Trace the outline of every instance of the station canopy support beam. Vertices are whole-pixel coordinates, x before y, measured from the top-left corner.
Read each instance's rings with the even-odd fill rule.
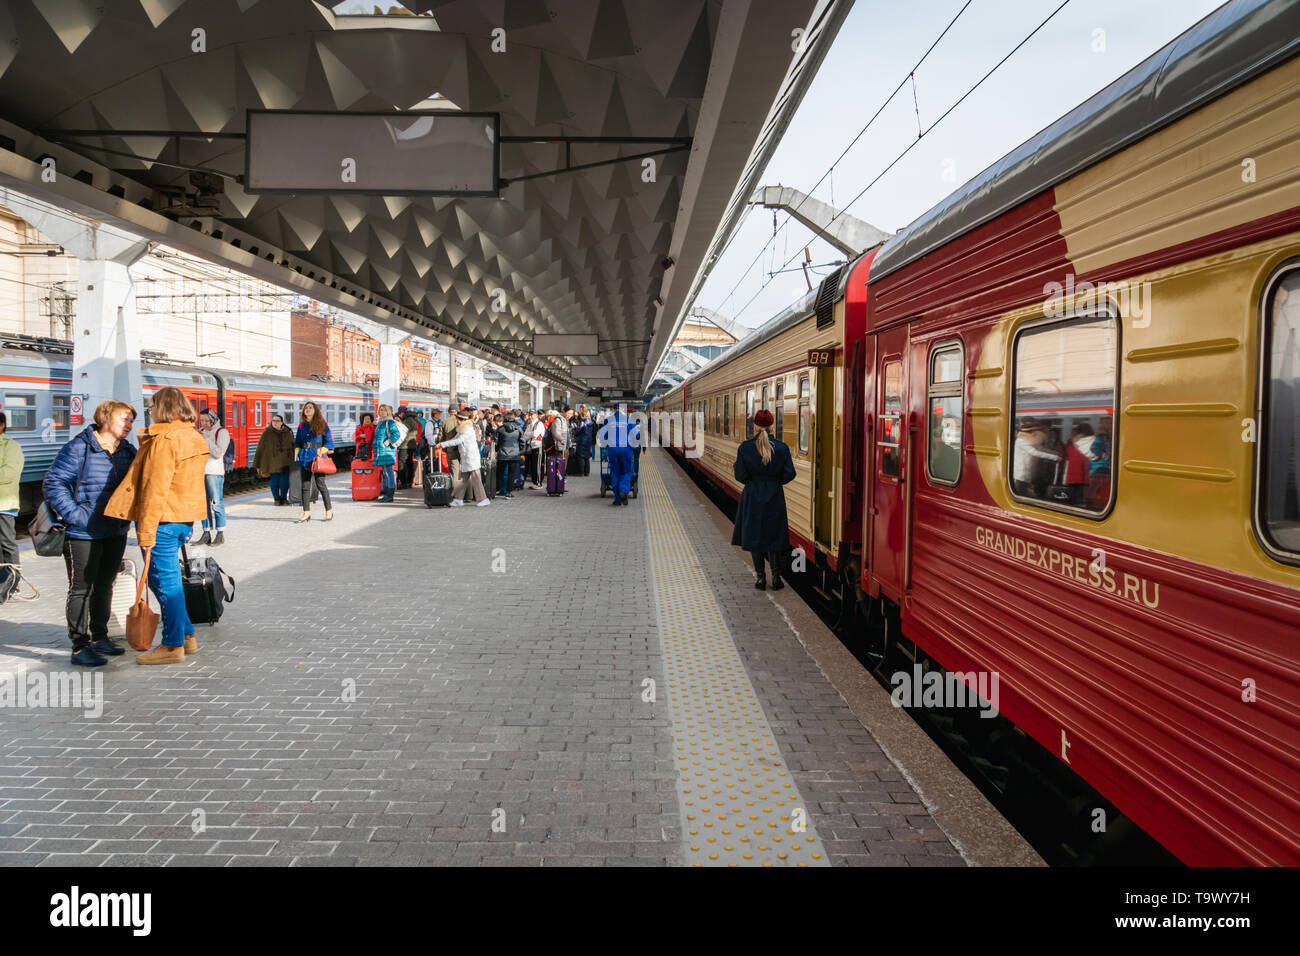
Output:
[[[78,259],[78,288],[73,344],[72,395],[81,398],[83,423],[89,423],[97,404],[113,398],[133,405],[142,425],[144,418],[140,405],[143,389],[140,361],[140,335],[130,268],[147,253],[152,243],[114,227],[80,218],[43,201],[0,187],[0,204],[8,208]]]
[[[782,210],[815,233],[828,243],[851,258],[886,241],[890,235],[867,222],[793,188],[778,186],[763,186],[754,194],[753,203],[769,208]]]

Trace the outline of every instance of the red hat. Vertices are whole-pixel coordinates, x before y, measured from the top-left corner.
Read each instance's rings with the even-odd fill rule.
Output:
[[[753,420],[755,426],[763,428],[769,427],[774,424],[774,419],[772,413],[765,409],[761,409],[755,413]]]

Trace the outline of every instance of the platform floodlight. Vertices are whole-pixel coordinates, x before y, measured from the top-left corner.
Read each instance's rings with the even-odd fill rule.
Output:
[[[433,110],[370,112],[344,112],[281,110],[247,110],[244,190],[249,193],[354,193],[384,195],[422,195],[497,196],[499,180],[499,114]]]
[[[599,356],[599,337],[595,334],[570,334],[549,333],[533,335],[532,350],[534,356]]]
[[[607,364],[593,364],[589,365],[572,365],[571,369],[572,375],[588,380],[592,378],[607,378],[612,376],[613,371],[611,366]]]

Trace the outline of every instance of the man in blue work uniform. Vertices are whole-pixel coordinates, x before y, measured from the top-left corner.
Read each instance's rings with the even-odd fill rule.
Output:
[[[620,405],[605,421],[600,430],[600,444],[607,449],[610,473],[610,482],[614,495],[613,506],[627,505],[634,471],[634,448],[639,447],[640,435],[637,425],[629,421],[625,406]]]

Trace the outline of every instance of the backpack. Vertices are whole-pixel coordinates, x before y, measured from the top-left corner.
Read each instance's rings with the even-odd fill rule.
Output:
[[[224,467],[227,472],[233,468],[235,456],[235,446],[232,437],[227,429],[223,428],[219,430],[218,435],[220,434],[220,431],[226,431],[227,435],[230,440],[223,457]]]

